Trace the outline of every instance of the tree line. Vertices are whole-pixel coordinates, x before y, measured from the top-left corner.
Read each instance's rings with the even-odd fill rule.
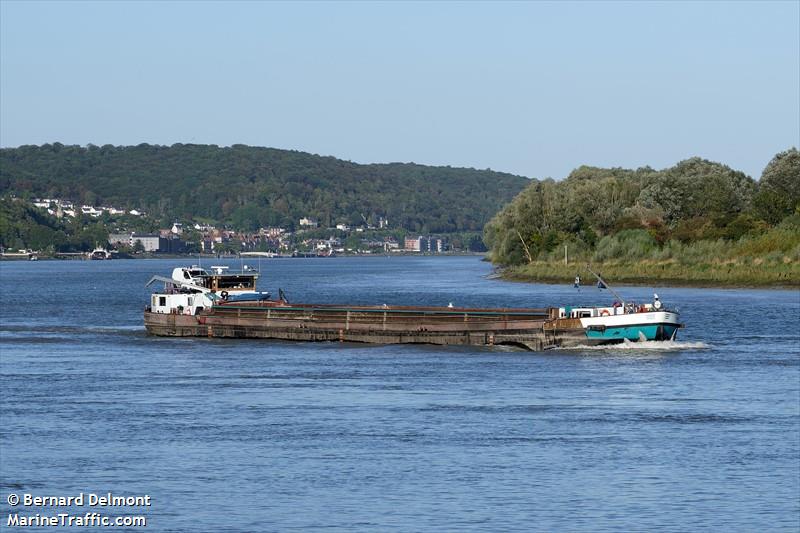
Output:
[[[488,170],[428,166],[409,163],[372,164],[364,165],[302,152],[236,145],[229,147],[190,144],[121,146],[72,146],[54,143],[40,146],[25,146],[0,149],[0,195],[59,198],[87,205],[111,205],[115,207],[142,210],[166,224],[176,220],[201,220],[243,231],[272,226],[294,229],[301,217],[311,217],[327,228],[341,222],[352,225],[378,225],[379,218],[387,218],[391,226],[421,233],[441,233],[480,231],[489,219],[527,185],[527,178]]]
[[[511,266],[560,257],[565,245],[579,255],[601,261],[627,256],[631,258],[648,256],[653,250],[678,249],[682,245],[703,241],[734,241],[763,234],[776,227],[789,228],[794,236],[800,227],[800,154],[795,147],[776,154],[766,166],[759,181],[723,164],[695,157],[660,171],[647,167],[637,169],[578,167],[564,180],[534,180],[486,225],[483,235],[494,263]]]
[[[0,198],[0,247],[5,251],[31,250],[43,252],[49,256],[57,252],[81,252],[91,250],[98,245],[104,245],[107,241],[109,230],[105,220],[98,220],[85,216],[59,219],[25,202],[8,198]]]

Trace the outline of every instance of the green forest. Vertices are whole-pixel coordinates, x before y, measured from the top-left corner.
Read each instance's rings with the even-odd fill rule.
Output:
[[[0,195],[58,198],[92,206],[109,205],[120,208],[145,210],[152,218],[171,224],[173,220],[200,220],[248,232],[260,227],[277,226],[294,229],[301,217],[311,217],[327,228],[338,223],[361,225],[364,221],[377,226],[379,217],[387,218],[391,227],[422,233],[445,233],[481,230],[491,217],[527,185],[527,178],[486,170],[427,166],[410,163],[371,164],[364,165],[302,152],[236,145],[229,147],[190,144],[121,146],[72,146],[56,143],[0,149]]]
[[[509,279],[560,281],[572,279],[587,262],[601,267],[604,274],[618,281],[642,282],[655,280],[738,285],[800,284],[800,153],[793,147],[776,155],[766,166],[758,182],[726,165],[697,158],[688,159],[664,170],[578,167],[565,180],[534,180],[487,224],[483,234],[493,262],[507,268],[506,275]]]
[[[108,237],[107,217],[101,220],[97,220],[84,216],[73,218],[66,217],[59,219],[46,213],[46,211],[25,203],[0,197],[0,248],[14,251],[25,249],[35,250],[51,256],[57,252],[73,252],[88,251],[106,242]]]

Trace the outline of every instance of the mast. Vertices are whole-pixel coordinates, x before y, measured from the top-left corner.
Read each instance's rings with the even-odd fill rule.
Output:
[[[623,308],[625,307],[625,300],[613,289],[611,287],[600,275],[591,270],[589,264],[586,265],[587,270],[597,278],[622,304]]]

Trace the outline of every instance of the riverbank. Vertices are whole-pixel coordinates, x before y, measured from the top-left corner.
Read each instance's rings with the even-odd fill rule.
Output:
[[[758,258],[751,261],[733,260],[686,264],[674,260],[666,261],[648,261],[592,263],[592,270],[599,273],[610,282],[618,284],[657,286],[665,285],[695,287],[703,286],[712,287],[746,288],[750,287],[767,288],[800,288],[800,262],[794,261],[786,262],[782,261],[770,262]],[[585,263],[575,263],[533,262],[529,264],[503,269],[500,273],[500,278],[511,281],[549,283],[572,283],[576,275],[580,275],[584,283],[594,284],[595,278],[587,271]]]

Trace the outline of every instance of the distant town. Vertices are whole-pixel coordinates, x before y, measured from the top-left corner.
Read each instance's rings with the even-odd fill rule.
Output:
[[[155,221],[144,222],[148,217],[148,213],[138,209],[122,209],[112,206],[77,205],[72,202],[56,198],[38,198],[30,200],[21,200],[57,219],[96,219],[104,221],[109,233],[105,242],[96,242],[94,250],[64,252],[22,249],[2,249],[2,257],[36,259],[40,256],[71,257],[85,256],[92,259],[110,259],[116,257],[195,254],[228,255],[243,255],[267,257],[326,257],[355,254],[434,254],[468,252],[468,247],[453,247],[447,235],[412,235],[402,228],[393,228],[385,217],[377,217],[377,225],[368,224],[365,217],[363,225],[355,226],[338,222],[334,227],[322,228],[314,218],[301,217],[294,228],[264,227],[254,232],[245,232],[196,221],[178,221],[154,231],[144,231],[131,228],[153,226]]]

